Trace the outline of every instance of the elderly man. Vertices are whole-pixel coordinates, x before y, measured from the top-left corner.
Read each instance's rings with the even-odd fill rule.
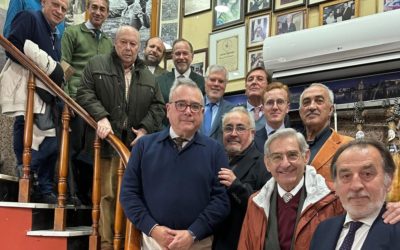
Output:
[[[310,154],[307,144],[302,134],[290,128],[285,128],[279,130],[269,137],[265,145],[265,164],[273,176],[257,193],[250,197],[240,237],[238,249],[276,249],[287,250],[291,249],[302,250],[308,249],[313,232],[320,221],[333,216],[343,213],[343,209],[338,198],[327,186],[323,177],[316,173],[315,167],[307,165]]]
[[[218,171],[229,164],[222,146],[214,140],[198,132],[202,122],[204,100],[201,91],[194,82],[189,79],[178,79],[171,89],[169,100],[167,104],[167,116],[171,125],[161,132],[142,137],[134,147],[122,182],[120,200],[126,215],[138,229],[142,231],[144,249],[211,249],[211,235],[219,223],[225,219],[229,212],[229,200],[224,187],[218,182]]]
[[[176,79],[180,78],[184,78],[193,80],[204,94],[204,78],[198,74],[192,71],[190,66],[193,60],[193,48],[192,44],[188,41],[184,39],[178,39],[174,41],[172,48],[172,58],[175,68],[172,72],[169,72],[156,78],[159,85],[165,101],[167,104],[169,101],[169,94],[171,87]]]
[[[226,85],[228,81],[228,72],[224,66],[216,65],[211,65],[207,70],[205,78],[205,111],[204,118],[201,129],[202,133],[213,138],[222,143],[222,130],[221,119],[224,114],[228,111],[234,107],[234,104],[228,101],[224,100],[223,96],[225,92]]]
[[[102,139],[106,138],[109,133],[113,133],[121,139],[127,146],[134,145],[141,136],[158,131],[164,115],[163,100],[158,86],[155,81],[154,77],[151,73],[137,56],[140,43],[140,34],[136,29],[130,26],[120,26],[116,32],[115,49],[110,53],[93,57],[88,63],[84,70],[82,78],[82,84],[77,93],[77,101],[97,122],[97,135]],[[100,166],[102,175],[101,182],[101,196],[100,208],[102,212],[100,216],[100,226],[99,231],[102,238],[102,248],[112,249],[113,237],[113,226],[115,211],[115,202],[117,186],[117,176],[116,172],[119,164],[119,158],[109,143],[103,141],[102,145]],[[93,140],[95,136],[94,130],[88,129],[86,133],[86,144],[85,149],[89,154],[93,154]]]
[[[353,139],[350,137],[338,134],[337,132],[330,128],[330,120],[333,112],[334,94],[327,86],[319,83],[314,83],[303,91],[300,97],[300,109],[299,111],[301,119],[305,128],[304,135],[310,148],[310,165],[316,168],[317,172],[323,176],[326,180],[331,180],[329,167],[332,158],[337,149],[343,144]]]
[[[273,134],[277,130],[285,127],[284,120],[289,111],[290,102],[289,99],[290,94],[287,86],[279,82],[273,82],[268,85],[265,92],[263,96],[263,109],[264,117],[266,121],[265,127],[261,128],[262,129],[256,131],[254,140],[257,149],[262,153],[264,153],[264,145],[269,135]]]
[[[166,50],[163,42],[161,38],[157,37],[153,37],[146,40],[144,52],[144,62],[149,70],[152,72],[155,77],[157,77],[163,74],[168,72],[168,71],[160,67],[159,65],[165,55]]]
[[[237,248],[241,228],[246,211],[248,198],[262,187],[271,176],[265,167],[262,153],[258,152],[253,143],[255,128],[254,120],[250,113],[243,107],[235,107],[223,116],[223,143],[230,160],[229,164],[229,168],[222,168],[219,172],[219,178],[221,183],[226,186],[230,199],[231,211],[228,217],[218,228],[214,235],[213,249],[224,249],[228,250]]]
[[[101,30],[102,25],[107,18],[109,13],[109,0],[89,0],[88,7],[89,19],[85,22],[76,25],[68,26],[62,38],[62,62],[66,71],[73,73],[67,81],[65,90],[75,101],[77,90],[81,83],[80,81],[83,70],[90,58],[99,54],[110,53],[113,47],[112,39],[103,32]],[[70,186],[70,192],[73,197],[76,193],[78,198],[85,204],[91,204],[90,193],[92,181],[92,176],[93,170],[90,157],[82,154],[85,134],[84,133],[86,125],[81,117],[77,116],[73,116],[70,123],[71,133],[75,139],[71,140],[70,151],[70,162],[74,179],[76,183],[76,187]]]
[[[396,166],[389,152],[381,142],[366,139],[353,141],[343,146],[337,151],[332,160],[331,171],[335,189],[347,213],[344,215],[332,218],[320,223],[313,237],[310,249],[358,249],[373,250],[377,249],[394,250],[400,249],[400,223],[392,224],[385,224],[382,215],[386,212],[385,199],[386,195],[390,189],[393,176]]]

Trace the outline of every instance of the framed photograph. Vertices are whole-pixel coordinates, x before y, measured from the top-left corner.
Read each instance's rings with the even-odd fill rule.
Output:
[[[248,23],[247,41],[248,47],[259,46],[257,45],[262,45],[265,38],[269,37],[270,31],[270,14],[269,14],[264,15],[251,17],[249,18]]]
[[[268,10],[271,8],[271,1],[273,0],[248,0],[247,2],[247,6],[246,10],[247,10],[246,14],[252,14],[256,12]]]
[[[158,33],[165,43],[171,47],[172,47],[173,41],[180,37],[181,33],[180,25],[181,13],[180,11],[181,7],[180,5],[181,1],[179,0],[163,0],[160,7],[159,26],[159,31]]]
[[[400,9],[400,0],[380,0],[382,5],[381,11],[383,9],[384,12],[397,9]]]
[[[359,13],[359,0],[339,0],[320,5],[320,25],[324,25],[349,20],[353,18],[358,17]]]
[[[294,7],[305,5],[305,0],[274,0],[274,11],[282,10]]]
[[[211,9],[211,1],[209,0],[185,0],[184,3],[184,15],[185,17],[191,15],[206,11]]]
[[[211,33],[209,37],[209,65],[217,64],[225,66],[229,73],[229,80],[233,80],[243,78],[245,74],[245,63],[246,59],[245,54],[246,41],[245,26],[240,26],[230,29]]]
[[[276,27],[275,33],[276,35],[283,34],[300,30],[302,30],[307,27],[306,26],[306,9],[300,9],[302,10],[298,10],[284,13],[276,15],[276,23],[275,27]]]
[[[244,0],[213,0],[213,18],[212,23],[213,31],[231,26],[237,24],[244,23]]]
[[[250,49],[247,53],[247,72],[249,72],[252,68],[259,67],[264,67],[263,55],[263,51],[262,48],[263,47],[251,50]]]
[[[316,5],[321,3],[324,2],[329,1],[327,0],[308,0],[307,5],[308,7]]]

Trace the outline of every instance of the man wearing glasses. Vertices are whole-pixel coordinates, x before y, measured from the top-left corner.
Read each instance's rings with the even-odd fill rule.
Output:
[[[343,209],[338,198],[327,186],[323,177],[316,173],[315,167],[307,165],[310,154],[308,147],[303,135],[290,128],[285,128],[279,130],[268,138],[265,147],[264,158],[265,164],[273,177],[256,193],[250,197],[246,214],[241,232],[238,249],[276,249],[287,250],[291,249],[302,250],[309,249],[310,240],[319,222],[327,218],[343,213]]]
[[[224,187],[218,181],[218,171],[222,168],[228,166],[228,160],[223,148],[218,142],[198,132],[202,122],[204,109],[204,98],[198,86],[191,79],[177,79],[171,89],[169,96],[170,102],[166,104],[167,114],[170,126],[162,131],[140,138],[133,148],[129,162],[123,178],[120,199],[125,214],[142,233],[142,239],[143,249],[211,249],[211,236],[217,225],[225,219],[229,212],[230,204]]]
[[[278,129],[285,128],[285,124],[284,120],[289,111],[290,102],[289,99],[289,90],[287,86],[279,82],[273,82],[267,86],[266,90],[263,96],[263,110],[266,123],[264,127],[256,131],[254,140],[257,149],[262,153],[264,153],[264,145],[269,136],[276,132]]]
[[[247,205],[247,201],[251,194],[259,190],[271,176],[264,165],[262,153],[258,152],[253,142],[255,130],[255,124],[253,116],[243,107],[238,107],[234,108],[225,114],[222,121],[223,129],[223,141],[225,149],[229,157],[229,168],[222,168],[219,172],[219,177],[220,181],[226,188],[230,199],[231,211],[229,215],[218,228],[214,236],[213,249],[217,250],[228,249],[237,249],[240,232]]]

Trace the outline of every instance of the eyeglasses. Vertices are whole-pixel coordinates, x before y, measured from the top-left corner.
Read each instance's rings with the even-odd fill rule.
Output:
[[[285,153],[270,153],[268,157],[273,164],[277,164],[281,163],[284,159],[285,155],[288,162],[294,162],[296,161],[300,158],[301,154],[299,151],[289,151]]]
[[[231,125],[226,125],[228,126],[223,127],[223,132],[226,133],[230,134],[234,132],[232,131],[236,131],[237,134],[242,134],[246,132],[246,131],[250,129],[251,128],[248,128],[242,125],[237,125],[236,127]]]
[[[286,103],[286,100],[282,99],[278,99],[276,100],[270,99],[272,100],[268,100],[265,102],[265,106],[269,108],[272,108],[275,104],[276,102],[276,104],[279,108],[283,107]]]
[[[192,103],[188,104],[184,101],[174,101],[176,102],[171,102],[175,104],[175,107],[178,111],[183,112],[188,108],[186,107],[190,107],[191,112],[196,113],[200,112],[202,109],[202,107],[204,106],[199,103]]]

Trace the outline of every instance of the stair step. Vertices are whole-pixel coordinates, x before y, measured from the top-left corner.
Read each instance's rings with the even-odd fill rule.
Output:
[[[27,234],[29,236],[37,236],[56,237],[67,237],[82,236],[86,236],[91,234],[92,232],[92,227],[86,226],[80,226],[78,227],[68,227],[64,230],[66,231],[45,230],[36,230],[28,231]]]

